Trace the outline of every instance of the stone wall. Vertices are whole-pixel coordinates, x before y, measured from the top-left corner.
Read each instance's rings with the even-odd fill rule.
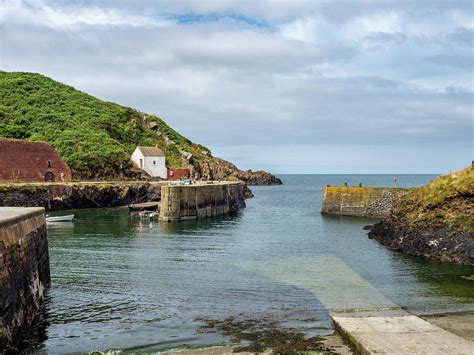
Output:
[[[322,206],[321,213],[328,214],[352,216],[376,218],[382,218],[388,215],[392,208],[394,200],[409,189],[401,188],[375,187],[333,186],[325,188]]]
[[[24,334],[37,316],[45,296],[45,291],[50,284],[50,278],[48,244],[44,208],[0,208],[0,350],[15,346],[20,333]]]
[[[127,205],[131,203],[135,203],[151,201],[157,201],[160,197],[160,192],[161,184],[154,182],[114,182],[107,183],[100,182],[96,183],[55,183],[49,184],[45,183],[39,184],[6,184],[0,185],[0,206],[44,207],[47,210],[56,210],[77,208],[115,207]]]
[[[240,183],[224,182],[209,184],[183,185],[172,185],[162,186],[161,194],[162,198],[159,219],[163,221],[172,221],[204,219],[226,214],[232,212],[236,212],[246,207],[243,192],[243,188]]]

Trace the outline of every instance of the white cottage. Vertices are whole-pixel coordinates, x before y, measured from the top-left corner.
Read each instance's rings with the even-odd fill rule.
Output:
[[[165,157],[163,153],[159,148],[155,147],[151,147],[137,146],[131,157],[131,159],[140,169],[144,171],[152,177],[159,177],[165,179],[167,178],[167,170],[165,162]]]

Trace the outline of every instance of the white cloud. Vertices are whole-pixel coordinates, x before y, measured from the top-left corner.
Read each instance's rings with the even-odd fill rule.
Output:
[[[402,30],[400,22],[400,16],[395,12],[389,12],[385,13],[378,13],[357,17],[343,26],[342,32],[347,40],[358,40],[368,35],[375,33],[382,33],[391,34],[403,31]]]
[[[0,12],[2,22],[44,26],[59,29],[68,29],[77,28],[83,26],[91,26],[106,27],[110,26],[137,27],[160,27],[172,25],[172,22],[165,19],[155,19],[147,16],[130,14],[113,8],[106,9],[93,6],[83,7],[76,5],[70,5],[66,7],[52,6],[43,1],[37,0],[31,2],[24,0],[4,0],[0,5]]]
[[[205,145],[244,168],[266,168],[280,172],[299,171],[343,171],[349,159],[353,169],[359,163],[370,172],[391,168],[391,161],[423,171],[432,171],[436,167],[471,159],[468,147],[472,140],[473,85],[472,70],[460,64],[472,57],[472,46],[468,45],[472,31],[458,27],[466,24],[462,18],[455,21],[443,20],[444,14],[458,11],[458,3],[439,9],[437,3],[428,9],[416,2],[405,2],[403,7],[387,2],[368,3],[360,2],[349,8],[340,2],[303,2],[300,8],[293,3],[228,1],[224,2],[163,2],[150,8],[147,1],[120,1],[75,3],[74,8],[67,2],[30,3],[15,1],[3,1],[3,39],[0,45],[2,69],[40,72],[98,97],[159,115],[189,138]],[[385,156],[386,160],[370,159],[368,144],[377,147],[377,154]],[[457,159],[432,162],[433,157],[448,157],[443,148]],[[410,155],[412,159],[404,164],[403,155]],[[181,14],[190,22],[180,22]]]

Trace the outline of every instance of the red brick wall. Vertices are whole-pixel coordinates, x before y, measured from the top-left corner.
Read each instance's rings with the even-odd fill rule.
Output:
[[[55,150],[47,143],[43,142],[29,142],[17,140],[0,139],[0,181],[19,181],[23,182],[44,181],[46,173],[48,169],[48,161],[51,162],[52,171],[54,175],[54,181],[60,181],[60,172],[64,173],[65,181],[71,181],[71,170],[62,160]]]
[[[168,179],[171,180],[180,180],[184,179],[189,178],[190,172],[188,168],[178,168],[174,169],[169,169],[168,172]]]

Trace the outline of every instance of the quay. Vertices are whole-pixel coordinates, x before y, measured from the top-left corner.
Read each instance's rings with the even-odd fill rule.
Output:
[[[240,182],[222,181],[213,181],[211,182],[201,182],[190,185],[178,184],[169,183],[161,186],[161,205],[159,213],[159,220],[171,222],[171,221],[194,220],[209,218],[218,216],[237,211],[246,207],[245,200],[243,193],[243,188]]]
[[[387,216],[392,209],[394,200],[411,189],[405,188],[348,186],[326,186],[324,190],[321,212],[322,214],[351,216],[373,218],[381,218]]]
[[[50,276],[47,234],[44,208],[26,208],[0,207],[0,349],[14,348],[17,337],[20,333],[25,334],[28,328],[34,321],[38,314],[45,296],[45,290],[50,286]]]

